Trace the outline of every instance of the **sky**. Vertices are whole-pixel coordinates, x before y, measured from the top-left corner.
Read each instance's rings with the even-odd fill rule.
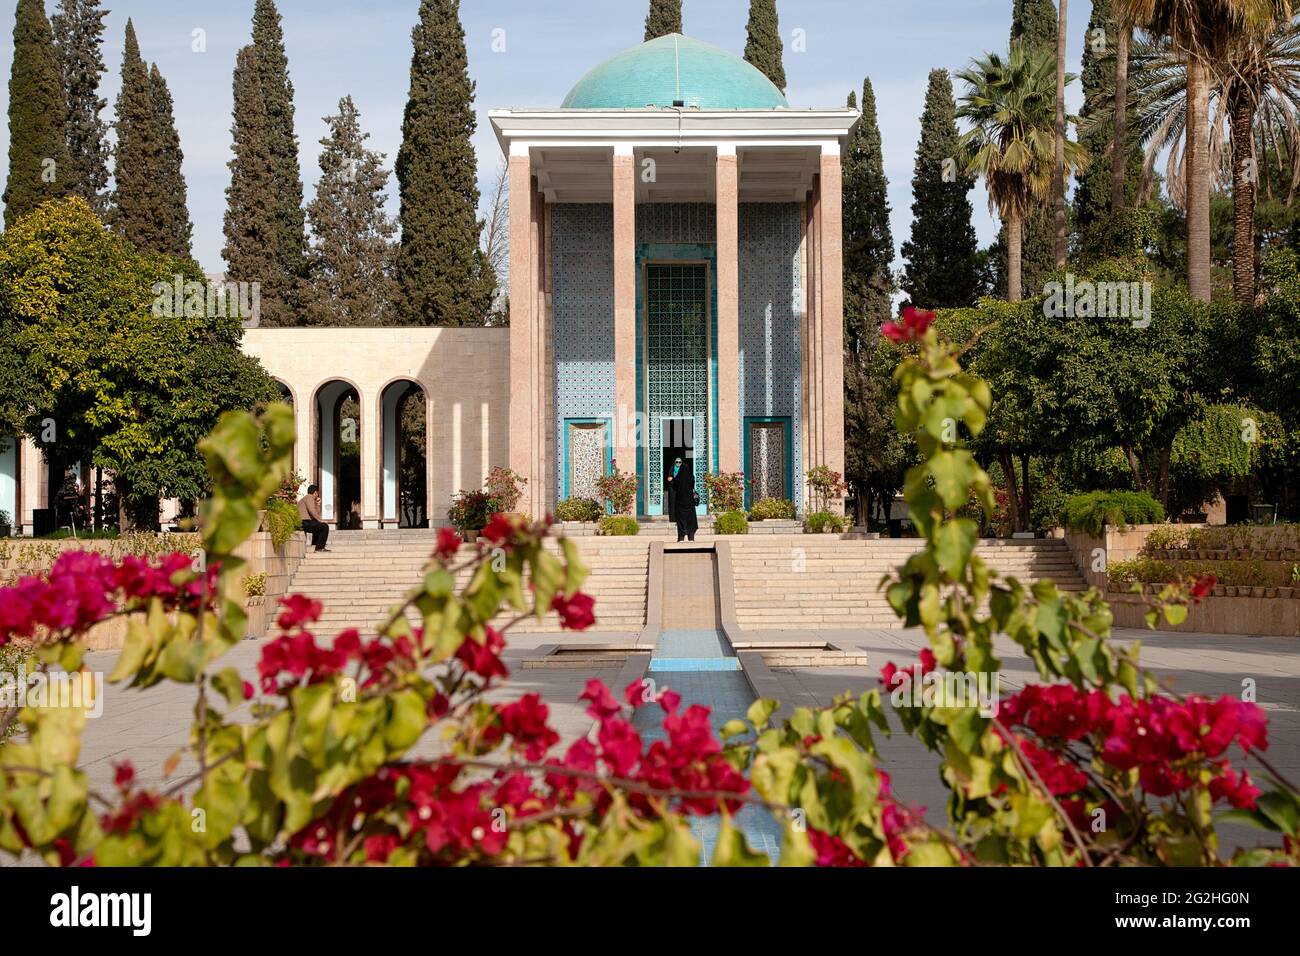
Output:
[[[1013,0],[777,0],[786,51],[787,99],[794,108],[837,107],[870,76],[877,97],[895,247],[902,246],[910,231],[911,180],[928,75],[931,68],[961,69],[982,52],[1006,49]],[[222,224],[229,176],[232,72],[237,50],[250,41],[253,0],[103,0],[108,13],[103,56],[108,68],[100,91],[110,104],[104,115],[110,121],[118,89],[125,23],[132,18],[145,60],[159,65],[173,93],[194,231],[194,254],[207,273],[224,272]],[[490,108],[556,106],[589,68],[642,40],[648,0],[462,0],[462,15],[480,125],[474,138],[483,192],[493,183],[502,155],[486,117]],[[324,117],[337,112],[339,98],[352,95],[373,148],[385,152],[390,170],[397,153],[409,77],[411,30],[417,19],[419,0],[279,0],[295,102],[306,200],[314,194]],[[683,0],[684,33],[742,55],[749,0]],[[1068,43],[1070,72],[1079,73],[1090,4],[1071,4]],[[998,232],[981,186],[971,194],[980,243],[990,243]],[[12,64],[13,0],[0,23],[0,67],[7,76]],[[0,122],[0,174],[7,177],[8,129]],[[1077,112],[1082,98],[1077,80],[1068,91],[1068,108]],[[390,181],[389,213],[397,212],[396,181]],[[806,52],[791,50],[795,30],[805,38]]]

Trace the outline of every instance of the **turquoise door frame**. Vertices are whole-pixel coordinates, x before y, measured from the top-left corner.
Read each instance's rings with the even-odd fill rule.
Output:
[[[792,416],[744,416],[744,449],[743,470],[745,475],[744,490],[744,504],[747,509],[752,507],[752,476],[750,472],[752,463],[752,433],[754,424],[779,423],[783,425],[784,443],[784,492],[787,499],[793,500],[794,477],[793,472],[793,453]]]
[[[637,242],[636,247],[637,281],[636,293],[637,381],[637,421],[646,424],[637,442],[636,467],[639,483],[637,506],[638,514],[663,514],[662,502],[651,511],[648,478],[650,473],[648,456],[661,450],[650,448],[647,370],[648,326],[648,287],[650,266],[681,266],[700,265],[706,268],[706,284],[708,364],[707,435],[707,460],[696,475],[697,485],[704,471],[716,470],[718,437],[717,396],[717,249],[714,243],[657,243]]]
[[[611,470],[613,451],[611,439],[613,426],[613,419],[605,417],[570,417],[563,420],[563,434],[561,443],[563,447],[562,494],[561,500],[566,500],[571,497],[570,486],[570,425],[605,425],[604,460],[604,473],[609,474]]]

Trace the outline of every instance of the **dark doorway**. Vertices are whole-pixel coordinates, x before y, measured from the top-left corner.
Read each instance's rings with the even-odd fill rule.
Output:
[[[663,473],[665,480],[672,474],[672,466],[678,456],[691,463],[694,472],[694,421],[690,419],[664,419],[663,424],[662,440],[663,444]]]

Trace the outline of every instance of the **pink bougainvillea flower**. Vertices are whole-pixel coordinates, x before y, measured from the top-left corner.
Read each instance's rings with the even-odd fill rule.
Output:
[[[444,561],[450,560],[458,551],[462,543],[461,535],[452,527],[443,527],[438,530],[436,546],[434,553],[436,557]]]
[[[588,701],[590,705],[587,710],[588,714],[598,721],[604,721],[620,713],[622,707],[607,686],[600,679],[592,678],[587,683],[582,693],[578,699]]]
[[[594,608],[594,598],[581,592],[577,592],[571,597],[567,598],[561,593],[556,594],[552,602],[552,609],[558,612],[561,620],[561,626],[566,629],[579,631],[587,629],[595,623]]]
[[[635,709],[647,703],[647,692],[652,685],[644,678],[638,678],[628,684],[624,692],[624,699],[628,705]]]
[[[914,341],[924,336],[935,317],[935,313],[910,306],[904,309],[901,319],[883,325],[881,331],[887,338],[896,343],[907,341]]]
[[[503,513],[494,513],[482,532],[482,537],[494,545],[507,545],[513,542],[517,532],[517,520]]]
[[[539,761],[550,748],[559,743],[560,737],[547,723],[549,709],[538,693],[528,693],[516,702],[499,708],[498,713],[504,730],[513,737],[517,745],[525,751],[526,758],[530,761]]]
[[[1211,593],[1218,582],[1216,576],[1212,574],[1205,574],[1197,577],[1192,584],[1189,590],[1189,594],[1190,598],[1193,603],[1198,603]]]
[[[113,764],[114,774],[114,784],[119,790],[126,791],[132,787],[135,777],[135,771],[132,763],[128,760]]]
[[[296,629],[319,620],[323,607],[320,601],[314,600],[300,594],[295,594],[280,598],[280,604],[283,609],[277,619],[277,623],[281,630],[288,631]]]

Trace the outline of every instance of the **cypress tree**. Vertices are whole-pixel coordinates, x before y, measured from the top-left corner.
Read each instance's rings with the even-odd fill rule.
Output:
[[[295,291],[305,271],[306,242],[302,182],[298,156],[298,142],[294,129],[294,90],[289,74],[281,18],[273,0],[256,0],[252,24],[252,37],[261,88],[265,97],[266,135],[270,152],[273,189],[273,213],[276,224],[275,235],[265,251],[269,266],[277,275],[267,277],[279,290],[279,296],[289,310],[293,308]],[[295,324],[291,313],[283,316],[284,324]]]
[[[912,302],[921,308],[954,308],[974,305],[979,295],[978,248],[968,195],[975,181],[963,173],[958,163],[959,139],[951,79],[946,70],[937,69],[930,72],[912,184],[913,193],[911,238],[901,246],[906,263],[902,285]]]
[[[109,180],[108,163],[110,150],[107,139],[108,125],[100,115],[108,103],[99,93],[100,79],[107,69],[102,54],[102,40],[107,12],[99,9],[100,0],[59,0],[59,12],[51,20],[67,103],[65,134],[71,176],[69,182],[73,191],[84,198],[101,219],[106,219],[108,206],[107,184]]]
[[[765,74],[779,90],[784,91],[787,82],[783,64],[783,48],[775,0],[750,0],[750,6],[744,59]]]
[[[1050,202],[1038,205],[1025,220],[1022,250],[1022,288],[1027,295],[1037,295],[1047,275],[1055,268],[1055,251],[1056,229],[1052,207]],[[1014,0],[1011,43],[1021,42],[1038,51],[1047,50],[1055,60],[1057,45],[1057,15],[1054,0]],[[1005,240],[1000,238],[1001,243],[1005,248]]]
[[[879,400],[868,370],[870,352],[881,324],[889,319],[892,309],[894,245],[889,221],[888,182],[883,169],[883,150],[872,83],[865,79],[861,99],[861,118],[845,151],[843,169],[843,215],[846,478],[862,502],[871,483],[870,466],[872,442],[882,437],[870,432],[875,418],[865,406]],[[856,105],[852,93],[848,105]]]
[[[1085,38],[1081,77],[1084,99],[1080,115],[1082,129],[1081,144],[1089,151],[1090,163],[1079,176],[1074,205],[1078,229],[1086,237],[1088,229],[1106,218],[1111,211],[1112,185],[1111,153],[1114,136],[1114,119],[1098,121],[1098,115],[1114,114],[1115,57],[1118,46],[1113,17],[1107,5],[1095,2]],[[1141,175],[1142,152],[1130,143],[1126,182],[1126,195],[1130,203],[1135,198]]]
[[[161,191],[163,202],[161,220],[164,242],[158,251],[180,258],[191,258],[192,227],[187,204],[187,187],[183,172],[183,155],[174,117],[174,104],[166,81],[155,63],[150,71],[150,89],[160,150],[162,173]]]
[[[682,5],[681,0],[651,0],[649,11],[645,23],[645,42],[649,41],[665,35],[676,33],[682,33]]]
[[[273,161],[268,139],[268,121],[255,48],[250,45],[240,50],[237,56],[233,85],[233,157],[229,163],[231,182],[226,191],[227,205],[224,228],[226,242],[223,252],[229,282],[260,282],[261,324],[271,326],[291,324],[293,319],[285,304],[283,284],[269,274],[267,252],[276,238],[278,225],[275,215]]]
[[[468,326],[484,325],[490,310],[495,280],[478,245],[482,224],[478,217],[477,163],[471,140],[477,125],[473,106],[475,85],[469,76],[464,31],[459,16],[459,0],[421,0],[418,23],[414,29],[409,93],[403,121],[403,139],[396,162],[402,232],[397,272],[402,296],[402,322],[413,325]]]
[[[110,222],[115,230],[142,250],[159,252],[171,247],[166,222],[171,216],[166,207],[170,200],[165,191],[165,146],[159,134],[153,98],[153,89],[148,70],[142,58],[132,20],[127,21],[120,90],[116,103],[115,187]]]
[[[365,147],[369,134],[361,130],[359,113],[350,95],[339,101],[339,114],[324,118],[330,131],[320,142],[323,148],[319,159],[321,174],[314,199],[306,209],[314,242],[309,254],[311,284],[304,298],[305,321],[309,324],[336,325],[383,325],[397,297],[393,272],[396,226],[383,207],[389,172],[383,168],[384,154]]]
[[[4,220],[6,228],[44,201],[66,195],[72,186],[75,172],[68,158],[64,127],[67,106],[51,27],[41,0],[18,0],[13,34],[14,52],[9,89],[9,172],[3,198],[5,203]]]

